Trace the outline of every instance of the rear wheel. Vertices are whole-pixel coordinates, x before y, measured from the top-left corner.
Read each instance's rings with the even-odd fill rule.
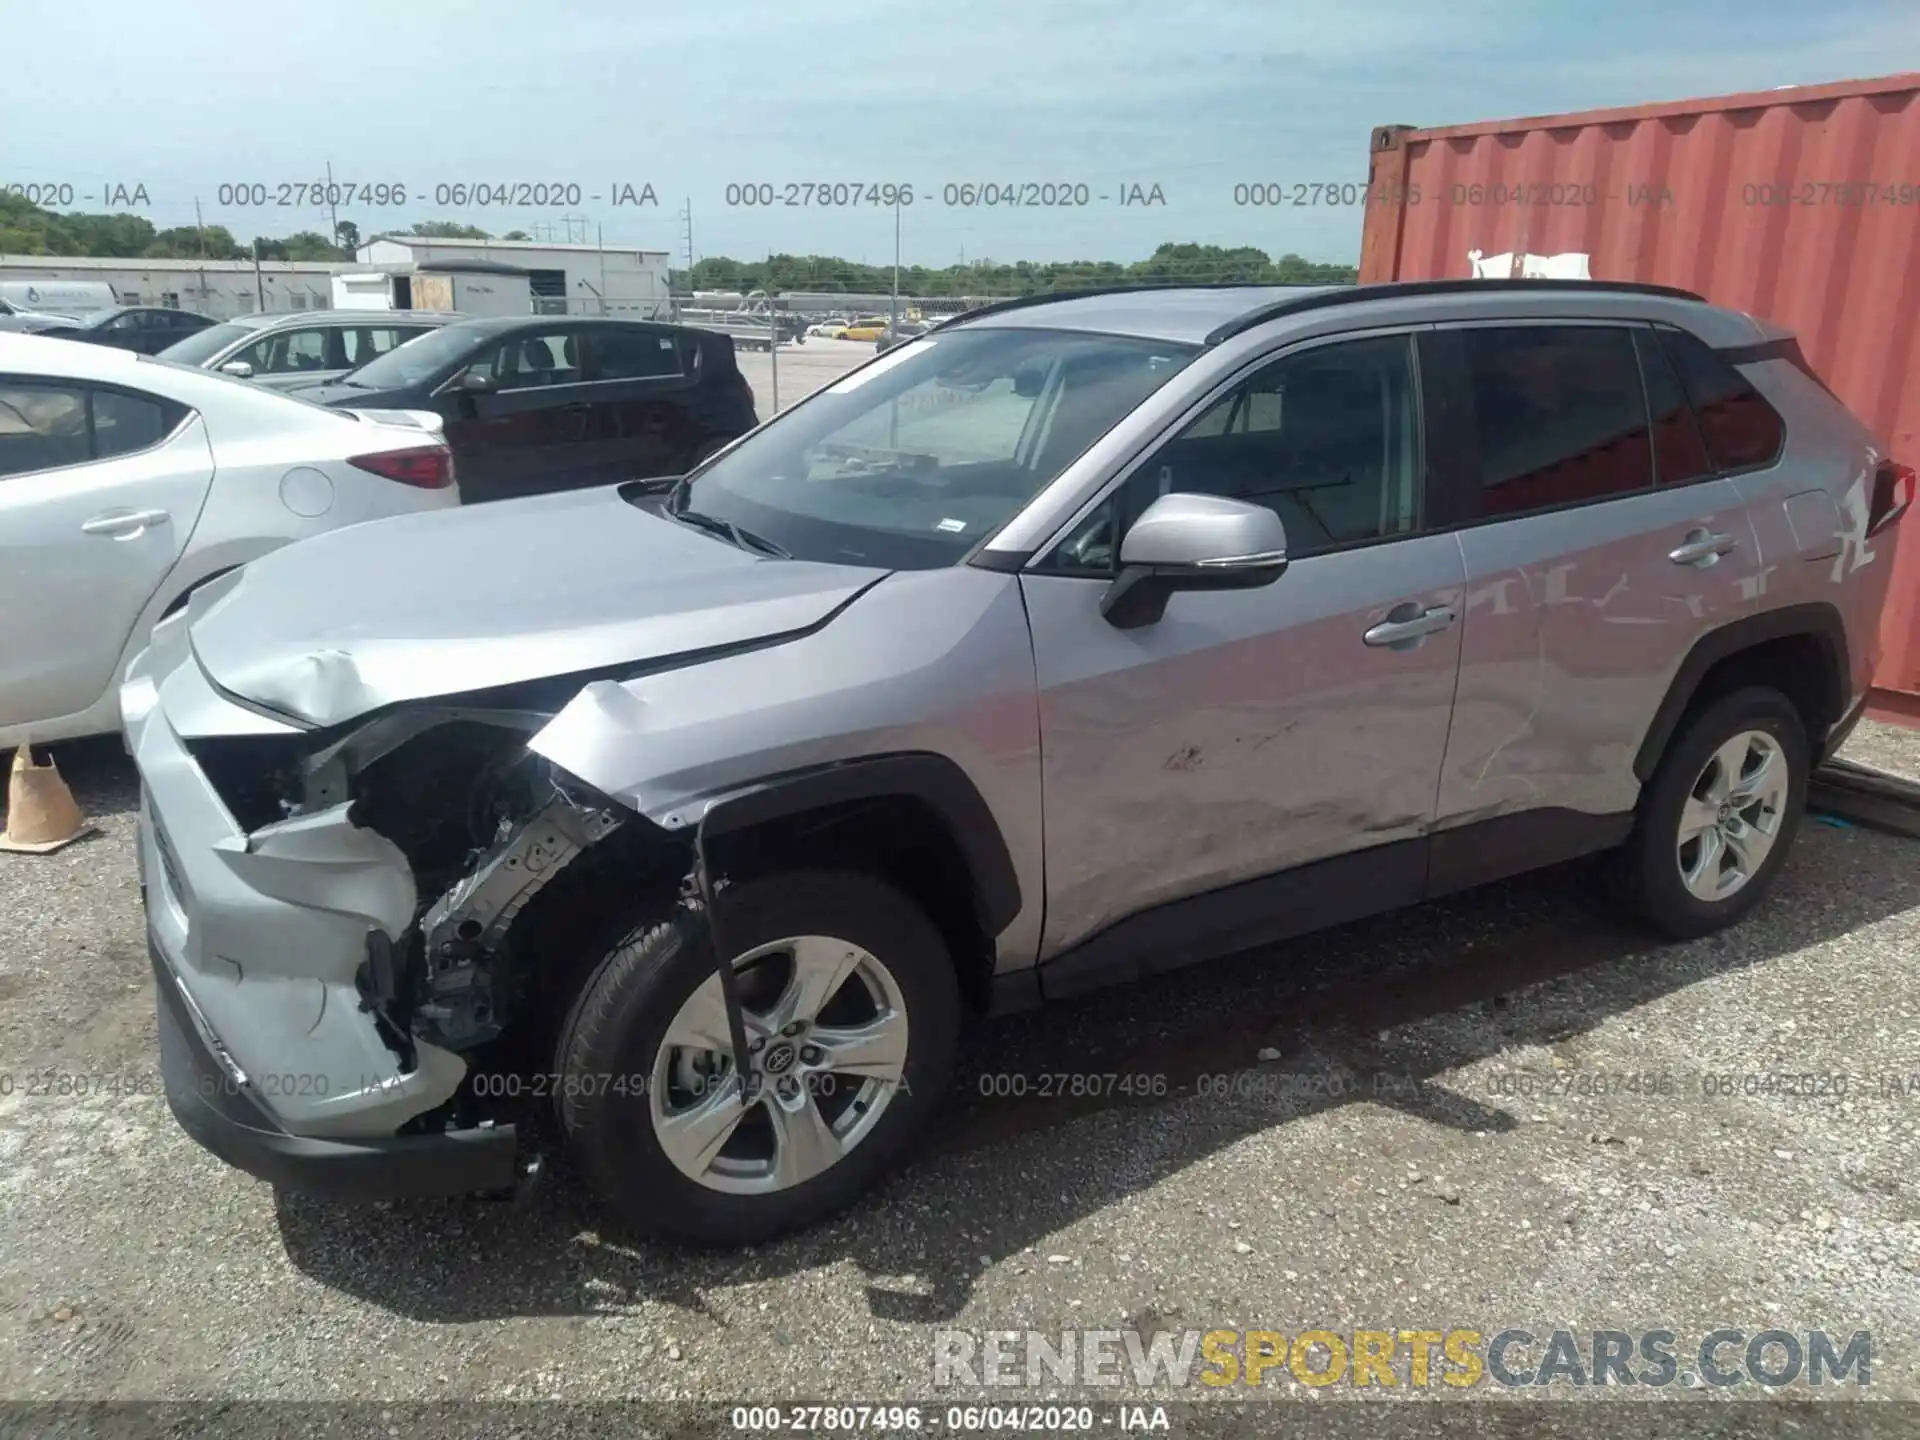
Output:
[[[664,1239],[722,1244],[752,1243],[822,1218],[849,1203],[888,1170],[940,1101],[951,1071],[960,1002],[953,966],[940,933],[910,900],[878,880],[845,872],[806,872],[750,880],[721,892],[749,1041],[748,1087],[735,1067],[721,986],[706,946],[694,945],[678,920],[633,933],[606,956],[578,999],[558,1042],[559,1116],[571,1152],[593,1188],[639,1230]]]
[[[1626,856],[1630,897],[1639,915],[1676,938],[1692,938],[1735,923],[1759,902],[1785,858],[1804,806],[1810,749],[1801,717],[1784,695],[1767,688],[1749,686],[1706,706],[1677,736],[1644,793],[1638,823]]]

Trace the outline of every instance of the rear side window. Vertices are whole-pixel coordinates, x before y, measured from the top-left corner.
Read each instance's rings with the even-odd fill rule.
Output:
[[[598,357],[597,379],[605,381],[679,376],[683,373],[681,357],[673,336],[654,331],[621,328],[594,331],[594,342]]]
[[[1654,459],[1657,483],[1665,487],[1711,477],[1716,473],[1688,401],[1662,345],[1652,330],[1644,329],[1635,331],[1635,342],[1640,355],[1653,427]]]
[[[1784,421],[1748,380],[1697,337],[1681,331],[1662,329],[1661,338],[1698,417],[1710,458],[1722,472],[1766,467],[1777,461],[1784,442]]]
[[[1653,453],[1639,368],[1630,329],[1610,326],[1528,326],[1460,331],[1473,401],[1480,467],[1479,512],[1484,517],[1504,517],[1647,490],[1653,485]]]
[[[159,398],[52,381],[0,377],[0,477],[82,464],[152,448],[174,430],[187,414],[185,408]]]

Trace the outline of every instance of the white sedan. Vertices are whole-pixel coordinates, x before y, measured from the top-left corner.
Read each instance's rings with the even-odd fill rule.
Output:
[[[112,731],[119,727],[119,682],[156,622],[183,603],[192,587],[292,541],[366,520],[458,505],[458,487],[437,414],[327,409],[232,378],[107,347],[0,332],[0,749]],[[312,605],[323,613],[330,597],[316,593]]]

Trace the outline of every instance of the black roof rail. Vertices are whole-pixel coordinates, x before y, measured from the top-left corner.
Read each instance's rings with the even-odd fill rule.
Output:
[[[1641,283],[1567,279],[1500,279],[1448,279],[1402,282],[1384,282],[1341,287],[1265,305],[1214,328],[1206,337],[1206,344],[1214,345],[1280,316],[1313,309],[1379,299],[1393,299],[1437,295],[1487,293],[1619,293],[1648,295],[1705,303],[1705,298],[1697,293],[1673,287]]]
[[[983,316],[999,314],[1036,305],[1093,297],[1167,290],[1210,290],[1300,288],[1319,288],[1311,285],[1287,285],[1256,281],[1232,281],[1228,282],[1170,282],[1163,284],[1128,283],[1042,292],[1001,300],[959,313],[944,322],[941,328],[964,323]]]

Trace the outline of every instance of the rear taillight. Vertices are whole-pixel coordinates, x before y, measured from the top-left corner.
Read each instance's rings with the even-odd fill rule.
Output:
[[[455,480],[453,456],[445,446],[425,446],[351,457],[348,462],[356,467],[398,482],[423,489],[439,489],[451,486]]]
[[[1875,473],[1866,534],[1873,537],[1900,519],[1914,501],[1916,488],[1916,473],[1912,467],[1885,460],[1878,467]]]

